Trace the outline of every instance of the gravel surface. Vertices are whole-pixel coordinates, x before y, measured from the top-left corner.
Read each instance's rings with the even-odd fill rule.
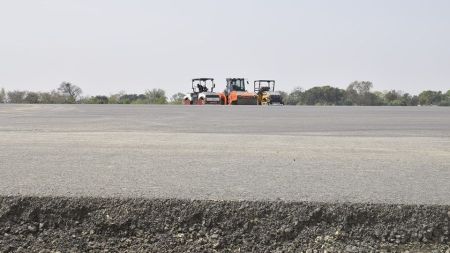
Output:
[[[141,105],[22,105],[0,104],[0,131],[91,132],[160,132],[173,133],[250,134],[299,136],[308,135],[370,136],[393,137],[406,136],[425,137],[450,137],[450,107],[444,107],[338,107],[316,106],[275,106],[269,107],[263,106],[181,106]]]
[[[450,252],[449,238],[450,222],[450,206],[429,206],[370,204],[284,202],[212,201],[125,199],[75,198],[0,197],[0,252],[147,252],[358,252]]]
[[[433,107],[418,108],[366,107],[217,107],[82,105],[0,105],[0,252],[265,252],[450,252],[449,240],[450,196],[450,109]]]
[[[108,105],[0,105],[0,194],[9,195],[129,197],[235,200],[274,200],[278,199],[294,201],[403,203],[410,204],[450,204],[450,108],[428,107],[301,107],[160,106]]]

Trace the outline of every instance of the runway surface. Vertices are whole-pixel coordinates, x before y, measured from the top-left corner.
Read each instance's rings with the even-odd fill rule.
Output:
[[[450,204],[450,108],[432,107],[329,107],[181,106],[103,105],[0,105],[0,195],[136,197],[232,200],[292,200],[296,201],[359,202],[426,204]]]

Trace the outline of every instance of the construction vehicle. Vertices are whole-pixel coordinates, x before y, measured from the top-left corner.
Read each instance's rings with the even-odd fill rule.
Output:
[[[254,81],[254,90],[257,95],[257,104],[260,105],[283,105],[282,97],[280,92],[275,91],[275,81],[273,80],[258,80]]]
[[[215,84],[213,78],[197,78],[192,80],[192,93],[189,93],[183,97],[183,105],[195,105],[216,104],[220,104],[220,98],[219,94],[214,92]]]
[[[248,92],[245,85],[249,83],[245,78],[226,78],[227,83],[226,88],[223,93],[220,93],[221,104],[236,105],[257,105],[257,97],[256,93]]]

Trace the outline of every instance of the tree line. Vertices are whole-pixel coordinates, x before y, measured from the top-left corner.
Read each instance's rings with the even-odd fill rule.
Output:
[[[419,95],[413,95],[396,90],[392,90],[383,92],[377,91],[373,91],[373,84],[368,81],[354,81],[345,89],[329,86],[318,86],[305,90],[300,88],[296,88],[289,93],[281,91],[284,103],[288,105],[350,105],[373,106],[408,106],[427,105],[450,106],[450,89],[446,92],[429,90],[421,92]],[[129,94],[122,92],[108,96],[102,95],[83,97],[81,88],[69,82],[62,82],[58,88],[48,92],[39,92],[15,90],[6,92],[4,88],[0,89],[0,103],[31,104],[72,104],[76,103],[83,104],[181,104],[184,94],[179,92],[167,98],[165,90],[159,89],[146,90],[143,94]]]
[[[330,86],[319,86],[304,90],[300,88],[296,88],[290,94],[282,93],[284,98],[285,104],[292,105],[350,105],[373,106],[408,106],[427,105],[450,106],[450,89],[445,93],[438,91],[433,91],[429,90],[421,92],[419,95],[413,95],[396,90],[391,90],[383,92],[377,91],[372,91],[373,85],[370,81],[354,81],[346,89],[342,89]]]
[[[171,103],[176,104],[181,104],[184,94],[180,93],[175,94],[170,98],[167,97],[165,91],[161,89],[146,90],[143,94],[129,94],[122,92],[108,96],[103,95],[91,96],[82,96],[82,89],[79,87],[69,82],[62,82],[58,88],[48,92],[40,92],[16,90],[6,92],[4,88],[0,89],[0,103],[25,104],[107,104],[167,104]]]

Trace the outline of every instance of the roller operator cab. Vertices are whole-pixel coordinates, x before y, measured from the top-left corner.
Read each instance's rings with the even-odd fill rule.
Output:
[[[246,84],[249,84],[247,80],[243,78],[226,78],[227,83],[226,88],[222,94],[221,92],[221,103],[231,105],[257,105],[257,97],[256,93],[248,92],[246,88]]]
[[[257,95],[257,104],[260,105],[283,105],[282,97],[280,92],[275,91],[275,81],[273,80],[258,80],[254,81],[254,90]]]
[[[213,78],[197,78],[192,80],[192,93],[189,93],[183,97],[183,105],[195,105],[216,104],[220,104],[220,98],[219,94],[214,92],[215,84]]]

